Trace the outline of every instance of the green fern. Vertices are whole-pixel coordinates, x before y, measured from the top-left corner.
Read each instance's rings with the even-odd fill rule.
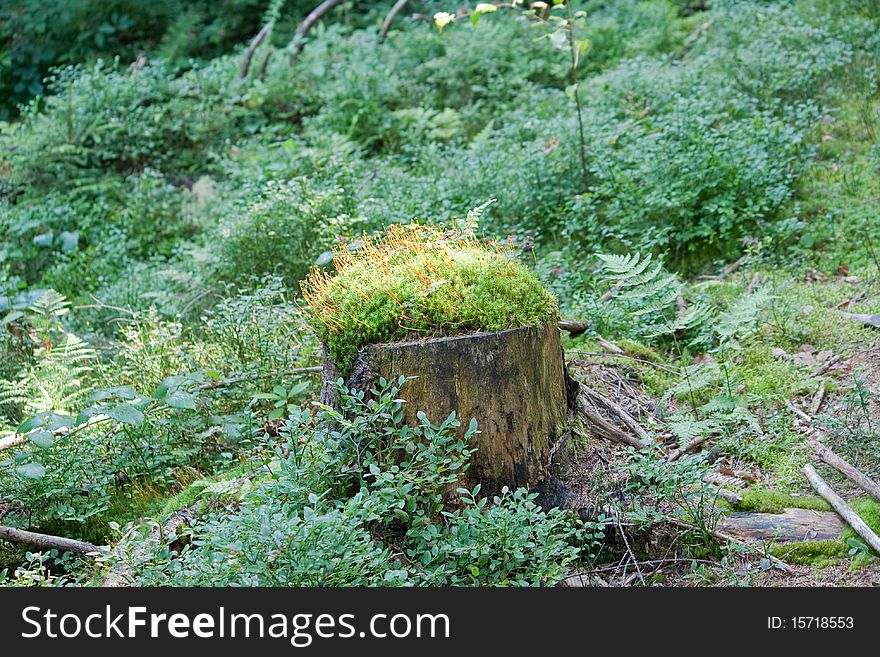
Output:
[[[91,362],[96,358],[96,352],[81,339],[73,334],[65,333],[57,345],[51,345],[38,351],[36,363],[25,368],[12,380],[0,380],[0,406],[12,409],[6,414],[9,421],[24,414],[48,411],[67,411],[77,406],[84,396],[86,391],[85,378],[92,370]]]

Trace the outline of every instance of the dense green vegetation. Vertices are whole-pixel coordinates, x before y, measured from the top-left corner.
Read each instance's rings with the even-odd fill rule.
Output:
[[[377,28],[392,3],[350,3],[331,12],[309,35],[295,64],[293,31],[312,3],[247,0],[184,2],[6,3],[0,14],[0,327],[0,523],[112,545],[125,535],[116,552],[96,560],[0,546],[0,570],[10,584],[97,583],[121,560],[137,561],[131,577],[142,584],[549,584],[616,551],[605,515],[541,509],[527,490],[508,491],[494,500],[463,490],[457,507],[442,497],[465,465],[473,445],[452,435],[471,418],[443,418],[424,408],[419,428],[402,424],[403,379],[365,396],[342,390],[343,411],[315,408],[321,340],[343,364],[366,342],[407,337],[401,316],[413,332],[495,329],[564,317],[588,322],[588,331],[565,344],[569,354],[598,351],[600,338],[624,347],[626,374],[658,402],[651,434],[682,444],[701,434],[778,495],[748,495],[745,507],[766,510],[809,488],[799,470],[811,454],[785,402],[827,386],[830,401],[821,420],[840,453],[871,475],[880,473],[880,446],[869,355],[878,333],[837,312],[880,313],[880,217],[880,7],[875,0],[683,1],[640,0],[506,7],[437,26],[420,18],[456,8],[435,0],[412,2],[381,43]],[[704,456],[687,457],[669,469],[648,449],[619,465],[623,504],[641,528],[672,517],[689,525],[683,555],[719,560],[712,582],[740,578],[711,532]],[[191,530],[169,545],[150,538],[152,524],[199,500],[203,503]],[[842,375],[812,367],[801,345],[854,362]],[[871,563],[866,547],[849,535],[823,556]],[[248,43],[263,24],[275,25],[242,77]]]

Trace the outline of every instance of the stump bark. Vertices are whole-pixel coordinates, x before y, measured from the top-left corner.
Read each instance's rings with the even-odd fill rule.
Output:
[[[404,416],[408,423],[417,424],[416,412],[424,411],[432,422],[439,423],[454,410],[461,423],[459,431],[463,434],[471,418],[476,418],[480,432],[475,439],[477,450],[471,458],[470,468],[457,485],[469,487],[480,484],[484,492],[496,492],[504,486],[534,488],[548,478],[552,447],[559,437],[568,415],[570,390],[558,328],[555,323],[542,327],[529,327],[407,342],[368,345],[362,349],[345,379],[348,389],[369,390],[380,376],[389,381],[401,375],[417,377],[406,383],[400,395],[407,400]],[[335,382],[341,375],[332,359],[325,358],[321,402],[333,406],[336,394]]]

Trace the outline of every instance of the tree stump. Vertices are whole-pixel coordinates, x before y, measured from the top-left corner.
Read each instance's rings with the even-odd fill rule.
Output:
[[[470,468],[456,486],[472,487],[479,483],[483,492],[493,493],[505,486],[534,488],[548,478],[552,446],[560,435],[568,413],[570,392],[558,326],[554,323],[543,327],[530,327],[396,343],[368,345],[360,351],[346,379],[348,389],[369,390],[380,376],[390,381],[401,375],[417,377],[404,385],[401,395],[406,401],[404,416],[408,423],[417,424],[417,411],[423,411],[437,424],[454,411],[461,422],[460,433],[464,433],[471,418],[476,418],[480,433],[475,437],[477,450],[471,458]],[[321,402],[333,406],[336,393],[335,382],[341,375],[335,362],[325,357]]]

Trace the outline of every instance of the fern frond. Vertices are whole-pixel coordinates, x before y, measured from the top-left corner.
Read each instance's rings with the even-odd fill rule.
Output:
[[[44,292],[37,298],[29,308],[30,312],[46,320],[56,318],[64,315],[69,312],[69,303],[64,295],[50,289]]]

